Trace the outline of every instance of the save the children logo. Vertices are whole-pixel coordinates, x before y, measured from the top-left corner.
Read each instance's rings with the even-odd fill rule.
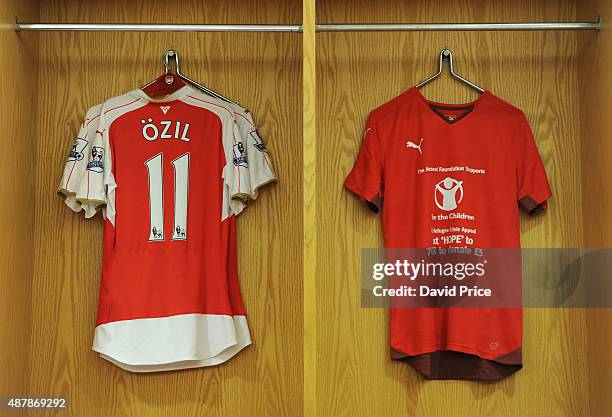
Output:
[[[443,210],[448,211],[456,209],[458,205],[462,201],[464,194],[462,182],[452,178],[448,177],[435,185],[434,197],[437,207]]]

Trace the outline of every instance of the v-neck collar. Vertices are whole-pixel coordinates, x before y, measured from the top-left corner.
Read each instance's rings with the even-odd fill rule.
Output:
[[[484,92],[474,101],[462,104],[449,104],[432,101],[425,98],[419,89],[415,87],[411,87],[414,89],[416,95],[435,119],[437,119],[445,125],[450,127],[454,126],[462,120],[466,120],[468,116],[473,115],[480,104],[490,93],[487,91]],[[439,111],[440,109],[445,110],[468,110],[452,121],[445,118],[442,112]]]
[[[147,95],[142,89],[138,89],[132,90],[129,94],[135,97],[137,97],[147,102],[152,103],[166,103],[178,100],[183,98],[194,91],[192,87],[186,84],[180,88],[168,95],[164,97],[160,98],[153,98]]]

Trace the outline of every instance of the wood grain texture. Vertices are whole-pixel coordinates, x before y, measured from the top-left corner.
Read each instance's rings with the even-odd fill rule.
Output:
[[[29,0],[4,0],[0,12],[0,94],[0,125],[2,129],[2,151],[0,155],[0,174],[2,178],[0,185],[0,229],[2,233],[0,244],[0,315],[2,322],[0,326],[0,395],[20,395],[28,390],[28,350],[30,335],[30,308],[33,242],[32,238],[34,213],[33,209],[35,173],[31,166],[36,162],[35,145],[35,126],[31,121],[31,109],[35,107],[38,70],[38,36],[24,38],[15,33],[13,27],[15,14],[31,19],[38,19],[37,2]]]
[[[317,192],[316,123],[316,20],[315,0],[303,0],[303,89],[304,93],[303,108],[304,127],[303,134],[303,167],[304,191],[303,205],[304,215],[303,219],[304,241],[304,341],[304,397],[304,416],[317,416],[317,297],[316,276],[317,254],[317,229],[316,225],[317,211]]]
[[[380,218],[372,215],[360,201],[342,189],[343,180],[353,166],[368,112],[435,72],[437,55],[444,46],[454,50],[458,72],[526,112],[550,179],[554,197],[545,216],[521,219],[522,244],[526,247],[581,247],[584,243],[583,204],[582,197],[583,175],[596,175],[583,165],[579,152],[582,138],[578,74],[582,63],[578,58],[583,39],[577,32],[542,32],[452,33],[322,33],[317,36],[317,125],[318,299],[318,407],[320,416],[474,416],[570,417],[603,416],[590,400],[589,385],[601,382],[588,366],[591,347],[587,339],[591,326],[585,311],[577,309],[525,309],[524,371],[494,384],[452,381],[423,381],[411,367],[389,360],[387,312],[360,308],[360,248],[383,246]],[[484,21],[573,21],[579,2],[562,0],[531,2],[526,0],[482,2],[468,0],[428,2],[321,0],[317,1],[317,23],[473,22]],[[476,97],[472,91],[447,77],[422,89],[429,99],[448,102],[465,102]]]
[[[299,416],[302,412],[302,226],[302,142],[301,39],[297,34],[73,33],[45,33],[41,35],[39,106],[31,121],[37,128],[36,144],[39,158],[36,163],[35,260],[32,296],[31,379],[29,394],[69,395],[71,416]],[[162,73],[160,55],[171,46],[180,52],[183,73],[251,109],[272,156],[280,182],[265,189],[239,219],[238,232],[241,284],[254,344],[222,366],[144,375],[130,374],[99,358],[91,349],[97,303],[102,243],[102,219],[86,220],[67,209],[55,193],[65,157],[87,107],[142,85]],[[112,1],[98,2],[53,0],[42,2],[42,21],[62,22],[259,23],[295,23],[301,21],[301,2],[292,1],[209,1]]]
[[[612,205],[612,186],[609,161],[612,154],[612,144],[609,124],[612,119],[612,74],[610,70],[612,63],[612,3],[604,0],[590,0],[582,3],[578,11],[578,18],[600,15],[604,24],[601,31],[595,34],[581,33],[578,71],[580,91],[581,147],[582,176],[583,180],[582,199],[584,219],[584,242],[587,247],[602,248],[612,248],[612,217],[609,212]],[[593,415],[601,416],[609,415],[612,408],[612,397],[610,393],[612,389],[612,308],[586,310],[586,319],[589,324],[586,340],[589,350],[588,371],[590,375],[588,388],[591,411]]]

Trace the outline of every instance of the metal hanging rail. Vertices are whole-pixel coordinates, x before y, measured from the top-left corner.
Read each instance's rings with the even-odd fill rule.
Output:
[[[319,24],[316,28],[317,32],[378,31],[530,31],[553,30],[601,30],[602,26],[601,17],[596,22],[542,22],[510,23],[425,23],[403,24]]]
[[[86,23],[82,24],[62,23],[21,23],[16,19],[15,26],[15,31],[49,31],[122,32],[303,32],[303,25],[290,25],[258,24],[252,25],[238,24],[108,24]],[[316,32],[383,31],[530,31],[553,30],[601,30],[602,26],[601,18],[594,22],[536,22],[514,23],[425,23],[403,24],[320,24],[316,25]]]
[[[254,25],[238,24],[138,24],[95,24],[41,23],[21,23],[16,20],[15,27],[15,31],[72,31],[95,32],[302,32],[302,25],[290,25],[258,24]]]

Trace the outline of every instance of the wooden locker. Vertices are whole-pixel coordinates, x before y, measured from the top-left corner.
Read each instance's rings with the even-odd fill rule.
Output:
[[[610,218],[604,219],[611,192],[600,172],[610,151],[603,127],[588,137],[596,106],[608,102],[610,77],[604,68],[610,56],[604,49],[611,39],[602,32],[405,32],[319,33],[317,47],[316,153],[317,179],[317,342],[317,407],[319,416],[442,416],[604,416],[611,404],[597,385],[610,380],[609,309],[524,309],[524,369],[513,376],[495,383],[460,381],[426,381],[406,364],[389,360],[387,311],[360,307],[360,248],[383,247],[381,217],[372,214],[360,200],[341,187],[355,160],[368,113],[437,71],[437,60],[440,50],[447,47],[455,53],[455,71],[526,112],[549,176],[554,195],[546,215],[533,218],[521,217],[522,247],[581,247],[591,245],[610,246]],[[562,21],[594,20],[602,7],[609,16],[609,7],[599,3],[582,12],[582,2],[560,0],[537,2],[418,1],[406,2],[378,1],[318,0],[317,23],[412,23]],[[462,103],[475,99],[477,93],[447,75],[422,89],[428,99],[450,103]],[[585,186],[595,188],[604,200],[595,204],[599,211],[583,200]],[[585,63],[585,44],[597,50],[597,57]],[[604,92],[592,78],[596,74],[608,84]],[[605,233],[597,227],[601,218]],[[593,239],[593,233],[606,239]]]
[[[3,125],[16,135],[7,139],[5,177],[4,231],[7,235],[5,257],[9,280],[3,281],[3,310],[12,321],[2,329],[3,394],[69,396],[69,415],[82,416],[266,415],[295,416],[302,411],[302,241],[301,214],[302,177],[301,40],[298,34],[286,33],[85,33],[71,32],[15,33],[12,26],[16,14],[24,21],[40,22],[277,23],[295,24],[301,22],[301,3],[296,1],[184,2],[143,1],[127,2],[40,1],[29,8],[15,1],[2,17],[2,64],[14,74],[18,88],[3,96]],[[130,374],[110,364],[91,351],[101,265],[102,218],[87,220],[66,208],[56,191],[63,164],[87,108],[137,87],[162,73],[161,55],[170,47],[181,53],[181,72],[251,109],[262,136],[266,140],[280,181],[266,188],[238,220],[239,266],[242,289],[254,343],[227,363],[216,367],[155,374]],[[42,410],[37,415],[52,415],[53,411]]]
[[[341,187],[354,162],[368,113],[437,70],[437,55],[444,46],[454,51],[456,71],[526,112],[555,194],[546,215],[521,219],[523,247],[612,247],[612,187],[609,172],[612,77],[608,69],[612,63],[612,5],[603,0],[438,1],[286,0],[163,2],[159,0],[110,1],[6,0],[0,12],[0,99],[4,146],[0,162],[3,181],[0,185],[2,245],[0,252],[0,311],[6,322],[0,329],[0,395],[69,397],[71,416],[439,416],[605,417],[612,408],[612,309],[526,309],[524,315],[524,370],[495,384],[465,381],[424,381],[411,367],[388,358],[388,312],[360,307],[360,249],[383,246],[380,218],[370,213],[359,200]],[[238,220],[240,282],[255,343],[222,366],[153,374],[130,374],[110,364],[91,351],[101,265],[102,219],[86,220],[69,210],[55,194],[65,157],[88,107],[144,84],[161,73],[161,54],[172,47],[181,53],[181,70],[188,76],[250,108],[271,153],[280,182],[266,189]],[[285,33],[105,33],[69,32],[14,33],[14,17],[31,22],[304,24],[304,35]],[[314,33],[315,23],[366,23],[591,21],[600,15],[604,23],[603,31]],[[422,90],[428,99],[463,103],[476,97],[474,92],[445,76]],[[52,410],[15,412],[15,415],[54,415]]]

